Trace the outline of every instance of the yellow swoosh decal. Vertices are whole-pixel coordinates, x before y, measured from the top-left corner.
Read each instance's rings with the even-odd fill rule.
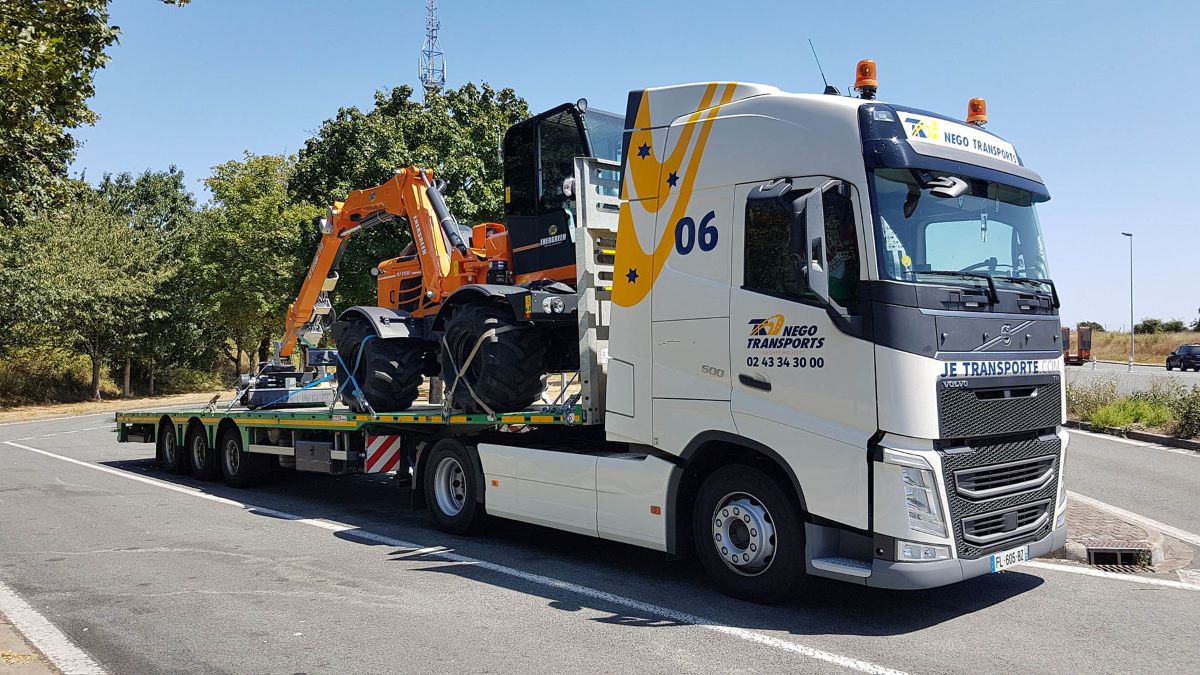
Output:
[[[656,197],[638,202],[649,213],[656,213],[666,201],[661,195],[661,166],[677,172],[690,142],[693,131],[699,126],[699,134],[685,172],[668,223],[675,223],[687,210],[712,124],[721,107],[731,100],[737,85],[728,82],[717,106],[706,109],[717,87],[715,83],[709,85],[701,102],[702,109],[692,114],[684,126],[679,141],[665,164],[659,166],[652,156],[638,159],[633,149],[651,141],[650,131],[636,132],[631,136],[630,156],[626,161],[639,197]],[[619,214],[612,299],[618,306],[631,307],[641,302],[649,292],[665,264],[674,244],[674,229],[665,226],[656,247],[649,253],[642,249],[632,216],[631,203],[626,192],[622,196]],[[644,97],[638,112],[638,126],[649,122],[648,97]],[[636,166],[648,160],[655,162],[644,175]],[[647,183],[647,174],[654,177]],[[639,137],[643,143],[634,144]]]

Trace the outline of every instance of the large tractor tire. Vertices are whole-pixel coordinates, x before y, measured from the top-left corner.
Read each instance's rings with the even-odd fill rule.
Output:
[[[452,391],[451,405],[458,410],[475,413],[487,411],[484,406],[495,413],[525,409],[538,398],[543,389],[542,375],[545,371],[546,346],[531,324],[516,321],[509,307],[487,303],[474,303],[457,307],[445,325],[444,343],[441,356],[442,376],[448,394]],[[463,382],[457,382],[457,372],[469,358],[481,336],[491,329],[498,329],[497,333],[484,338],[463,374]]]
[[[364,320],[349,321],[336,337],[339,358],[352,372],[367,401],[375,412],[398,412],[408,409],[418,397],[418,389],[422,382],[428,348],[422,341],[403,338],[383,339],[375,336],[374,331]],[[343,402],[356,412],[366,412],[354,395],[354,389],[340,366],[337,378]]]

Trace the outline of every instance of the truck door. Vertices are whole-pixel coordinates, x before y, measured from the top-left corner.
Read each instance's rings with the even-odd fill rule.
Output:
[[[731,407],[738,434],[767,445],[792,465],[811,513],[856,527],[867,528],[868,440],[877,429],[873,344],[847,333],[859,306],[858,295],[864,251],[858,193],[847,183],[822,176],[738,185],[735,194],[735,229],[730,307]]]

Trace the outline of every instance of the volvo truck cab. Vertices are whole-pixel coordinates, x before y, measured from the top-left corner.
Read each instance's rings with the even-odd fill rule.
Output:
[[[863,97],[785,93],[768,85],[713,83],[643,90],[630,94],[613,287],[605,423],[609,439],[644,446],[687,467],[678,481],[674,515],[693,522],[676,530],[694,538],[701,561],[735,593],[774,582],[786,550],[804,548],[801,565],[808,574],[891,588],[930,587],[985,573],[1058,549],[1065,543],[1064,404],[1058,306],[1035,207],[1050,196],[1040,176],[1025,166],[1013,145],[981,128],[983,100],[971,101],[974,124],[874,98],[874,82],[862,83]],[[757,479],[711,471],[732,458],[758,469]],[[802,533],[785,542],[781,525],[794,511],[803,522]],[[771,505],[776,487],[781,487],[788,501]]]

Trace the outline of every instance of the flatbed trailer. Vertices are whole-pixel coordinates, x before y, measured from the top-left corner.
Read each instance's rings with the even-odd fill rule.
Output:
[[[338,408],[153,410],[118,413],[119,440],[151,442],[166,470],[245,487],[281,469],[340,474],[395,472],[396,482],[447,532],[466,534],[492,515],[696,558],[725,593],[760,602],[782,602],[811,576],[882,588],[931,588],[1002,570],[1061,548],[1066,540],[1065,390],[1058,296],[1049,278],[1034,204],[1050,198],[1041,177],[1023,165],[1013,145],[971,124],[875,99],[874,66],[865,60],[857,72],[862,98],[787,93],[763,85],[715,82],[633,91],[625,119],[620,163],[577,156],[572,177],[561,182],[528,170],[512,189],[512,199],[568,198],[532,251],[572,243],[575,249],[578,364],[543,407],[492,414],[460,414],[435,404],[373,415]],[[970,115],[982,124],[982,100],[969,103]]]

